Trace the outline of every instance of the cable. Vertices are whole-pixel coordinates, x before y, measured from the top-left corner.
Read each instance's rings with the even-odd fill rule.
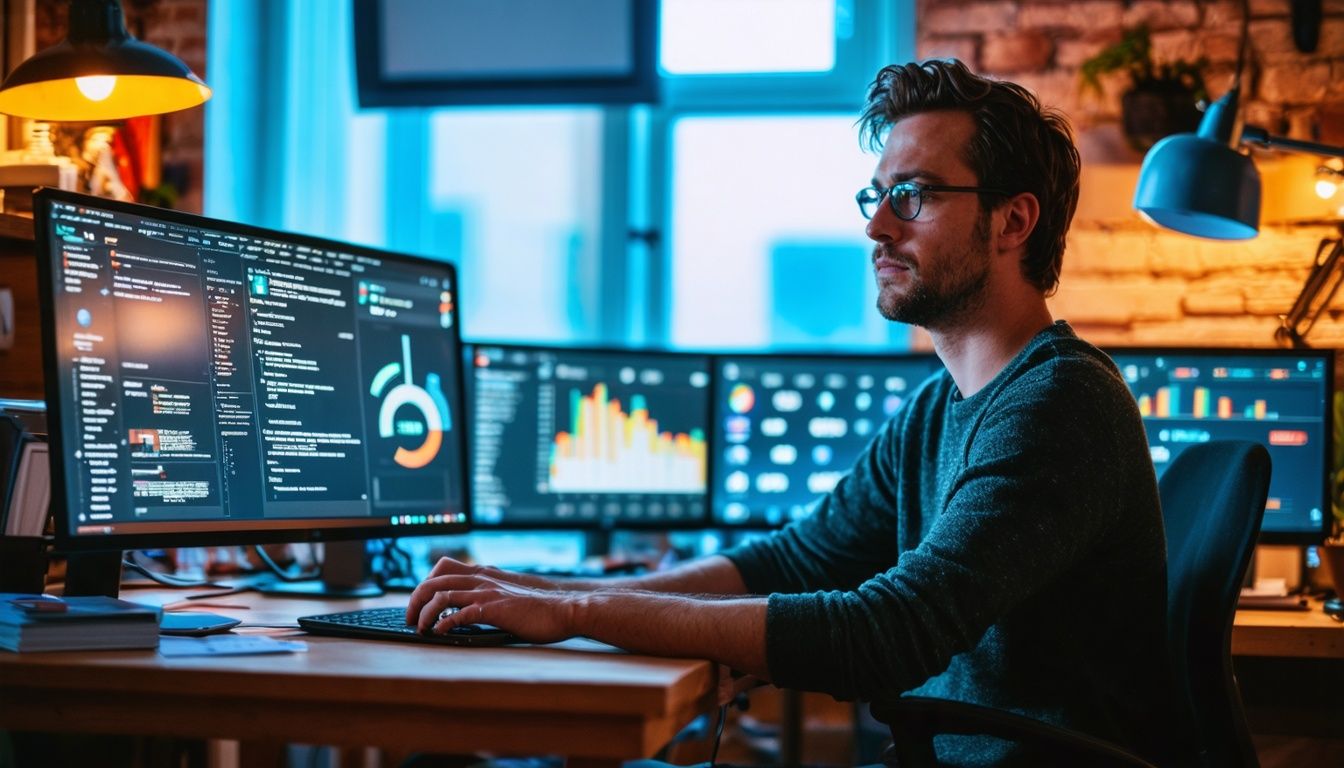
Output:
[[[715,737],[709,762],[709,768],[714,768],[726,720],[727,711],[729,705],[726,703],[720,707],[716,729]]]
[[[121,564],[123,568],[128,569],[143,576],[160,585],[175,588],[197,588],[201,587],[222,588],[227,587],[207,579],[199,579],[182,577],[154,571],[129,558],[123,558]]]
[[[275,562],[261,545],[253,545],[254,551],[263,564],[282,581],[288,582],[305,581],[320,578],[320,570],[307,574],[302,573],[292,574]]]

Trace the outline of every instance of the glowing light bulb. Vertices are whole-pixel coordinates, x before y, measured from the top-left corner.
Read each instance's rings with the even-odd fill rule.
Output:
[[[1317,195],[1322,199],[1328,200],[1336,194],[1339,186],[1337,182],[1327,179],[1318,179],[1315,183],[1315,190]]]
[[[76,78],[76,84],[80,92],[89,100],[97,102],[107,99],[111,94],[116,84],[117,76],[88,76]]]

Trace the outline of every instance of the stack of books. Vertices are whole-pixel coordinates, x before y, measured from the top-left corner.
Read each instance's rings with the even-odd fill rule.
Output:
[[[158,644],[160,609],[105,596],[90,596],[59,598],[44,595],[0,593],[0,649],[19,652],[80,650],[156,648]]]

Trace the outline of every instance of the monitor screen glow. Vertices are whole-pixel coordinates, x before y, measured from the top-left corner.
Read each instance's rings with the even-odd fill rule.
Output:
[[[43,191],[37,211],[54,492],[60,538],[68,548],[129,548],[358,537],[462,530],[468,523],[455,272],[450,265],[353,246],[65,193]]]
[[[716,358],[715,425],[713,495],[714,518],[717,524],[733,527],[777,527],[809,514],[817,499],[834,488],[885,423],[925,379],[943,367],[935,355],[853,357],[830,355],[794,356],[741,355]]]
[[[1222,439],[1247,440],[1263,444],[1270,452],[1272,468],[1269,496],[1261,530],[1261,541],[1281,543],[1318,543],[1324,538],[1331,515],[1328,479],[1332,450],[1333,351],[1321,350],[1113,349],[1108,351],[1134,395],[1149,438],[1150,451],[1159,478],[1175,457],[1191,444]]]
[[[608,350],[553,349],[483,344],[472,346],[468,390],[472,419],[473,504],[477,526],[600,529],[618,527],[686,527],[704,524],[706,515],[709,366],[707,356]]]

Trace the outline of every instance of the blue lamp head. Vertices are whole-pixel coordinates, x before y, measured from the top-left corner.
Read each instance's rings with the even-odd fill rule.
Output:
[[[1240,125],[1237,119],[1237,92],[1235,88],[1207,109],[1197,133],[1173,135],[1162,139],[1149,150],[1141,166],[1133,207],[1156,225],[1191,235],[1220,240],[1250,239],[1258,234],[1261,193],[1259,174],[1250,158],[1235,150],[1240,141]]]

